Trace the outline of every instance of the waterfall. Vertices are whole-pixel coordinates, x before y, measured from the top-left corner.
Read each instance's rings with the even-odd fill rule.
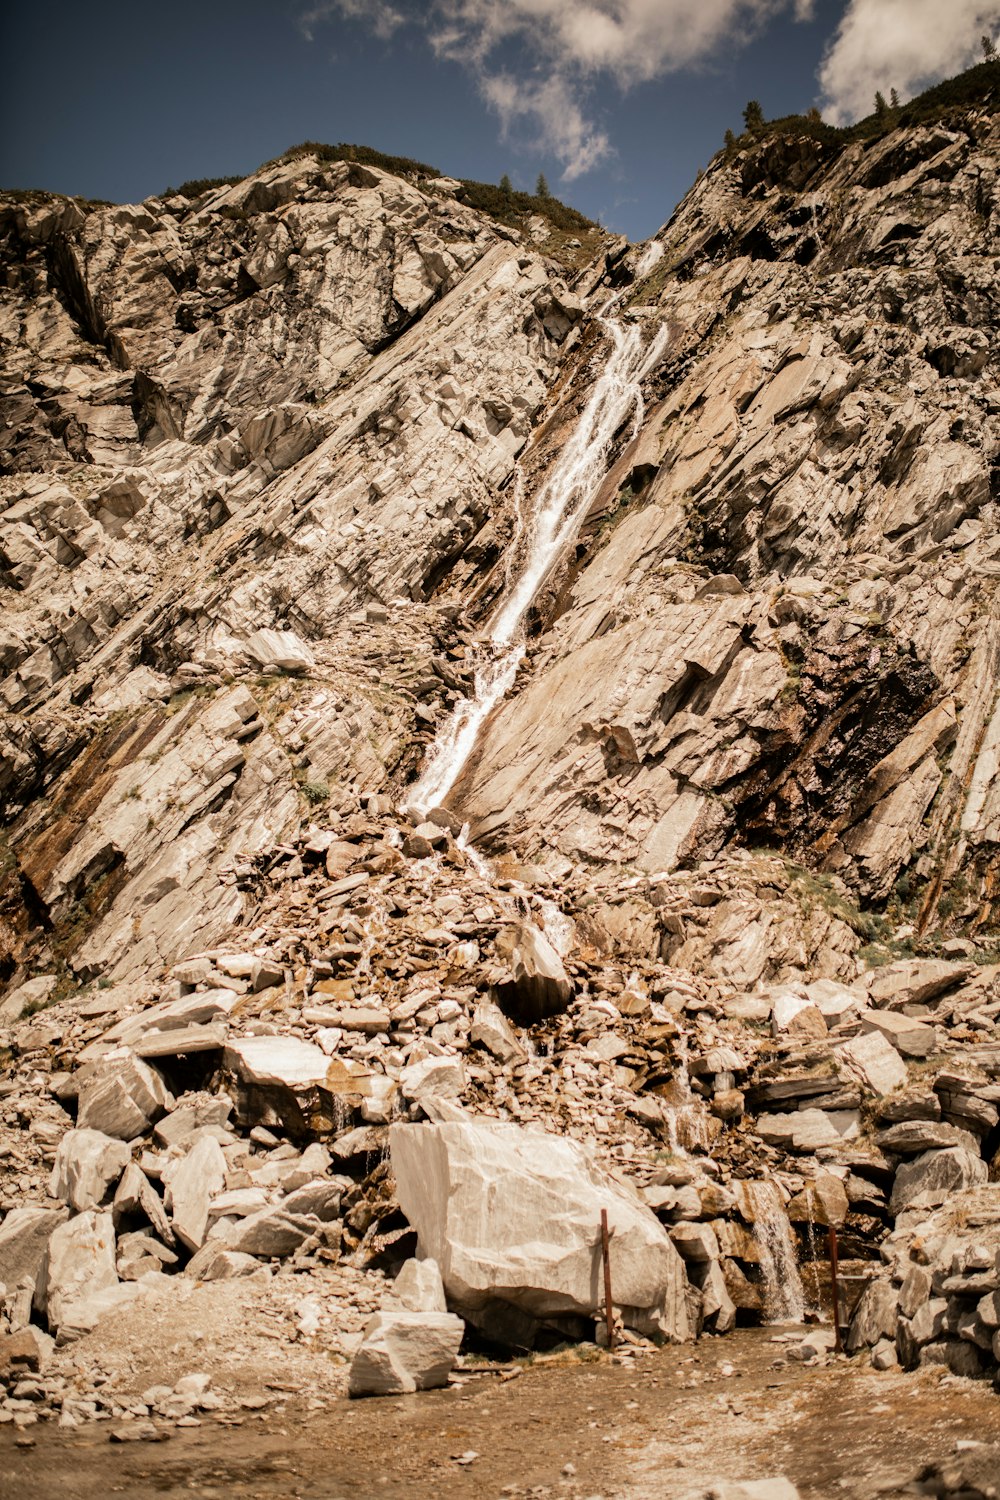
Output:
[[[530,506],[526,507],[520,470],[515,481],[515,530],[504,589],[478,648],[472,697],[461,699],[429,752],[423,771],[409,796],[410,807],[421,813],[442,803],[458,779],[476,743],[482,725],[512,687],[524,654],[523,629],[526,616],[549,570],[573,540],[606,475],[606,462],[613,440],[625,420],[632,414],[631,438],[640,429],[644,414],[641,381],[662,355],[668,332],[662,327],[650,346],[645,346],[639,325],[626,326],[608,315],[600,320],[613,345],[609,357],[571,434]]]
[[[741,1184],[743,1193],[749,1201],[753,1213],[752,1232],[759,1251],[759,1262],[764,1284],[764,1316],[767,1323],[802,1322],[805,1314],[805,1296],[798,1269],[794,1235],[777,1188],[772,1182],[754,1181]]]

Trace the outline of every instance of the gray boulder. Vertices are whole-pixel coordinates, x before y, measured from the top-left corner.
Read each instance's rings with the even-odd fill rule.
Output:
[[[945,1202],[953,1193],[987,1182],[988,1168],[983,1160],[963,1147],[952,1147],[944,1150],[929,1151],[902,1165],[897,1171],[890,1203],[890,1211],[897,1215],[907,1208],[927,1208]]]
[[[538,928],[526,923],[504,932],[497,939],[497,951],[509,965],[511,978],[497,986],[497,998],[502,1009],[522,1025],[532,1025],[565,1010],[573,997],[574,987],[557,952]]]

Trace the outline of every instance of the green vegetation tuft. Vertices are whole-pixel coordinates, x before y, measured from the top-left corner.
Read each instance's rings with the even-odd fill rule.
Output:
[[[825,123],[815,108],[804,114],[793,114],[767,121],[757,101],[751,100],[744,112],[745,131],[738,137],[728,130],[722,155],[727,158],[760,142],[784,136],[809,137],[838,151],[856,141],[874,141],[901,127],[911,127],[944,121],[954,114],[972,109],[1000,110],[1000,66],[994,60],[987,60],[930,88],[900,106],[895,89],[890,92],[890,104],[879,92],[873,113],[849,126],[838,127]]]
[[[438,168],[407,157],[386,154],[367,146],[348,143],[329,144],[307,141],[289,148],[276,160],[289,161],[308,155],[315,155],[321,162],[353,162],[383,170],[398,176],[428,178],[434,178],[442,175]]]

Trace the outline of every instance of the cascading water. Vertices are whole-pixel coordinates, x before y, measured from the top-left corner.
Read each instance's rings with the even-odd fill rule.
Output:
[[[742,1183],[743,1193],[750,1199],[754,1215],[752,1231],[758,1247],[760,1268],[764,1286],[764,1316],[767,1323],[802,1322],[805,1315],[805,1296],[798,1269],[794,1235],[776,1184],[764,1181]]]
[[[522,637],[525,618],[548,571],[571,543],[606,474],[606,461],[613,439],[631,412],[633,420],[632,435],[641,427],[644,409],[640,382],[661,356],[668,335],[663,327],[649,346],[644,345],[640,325],[626,326],[610,316],[600,319],[612,342],[612,351],[572,434],[539,491],[530,515],[525,514],[521,476],[517,480],[515,533],[505,589],[480,644],[472,697],[460,700],[432,748],[422,775],[410,793],[410,806],[420,813],[441,804],[453,787],[474,748],[482,725],[512,687],[525,652]]]

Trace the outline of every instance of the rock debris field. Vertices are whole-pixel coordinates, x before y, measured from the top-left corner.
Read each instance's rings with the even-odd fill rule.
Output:
[[[681,1366],[658,1376],[658,1343],[705,1351],[687,1371],[732,1365],[757,1324],[797,1318],[792,1335],[756,1331],[753,1355],[867,1388],[866,1367],[921,1393],[981,1381],[996,1370],[1000,1321],[1000,1202],[982,1153],[1000,1102],[998,1049],[968,1044],[997,1008],[994,972],[953,961],[910,961],[858,981],[745,987],[658,962],[618,964],[592,942],[599,926],[688,922],[705,949],[724,959],[733,941],[722,898],[736,877],[729,865],[669,882],[583,880],[574,891],[484,870],[461,849],[444,819],[411,828],[378,797],[257,862],[259,932],[270,941],[185,958],[162,987],[100,986],[11,1025],[16,1066],[4,1091],[3,1424],[43,1464],[51,1431],[130,1442],[277,1419],[325,1424],[347,1397],[554,1378],[552,1369],[585,1369],[613,1389],[623,1368],[673,1389]],[[839,1228],[847,1356],[832,1352],[826,1231]],[[617,1348],[606,1351],[599,1218],[608,1213]],[[761,882],[779,880],[769,861],[737,860],[748,912]],[[768,926],[766,966],[780,968],[787,934]],[[771,883],[768,900],[794,907],[794,892]]]

